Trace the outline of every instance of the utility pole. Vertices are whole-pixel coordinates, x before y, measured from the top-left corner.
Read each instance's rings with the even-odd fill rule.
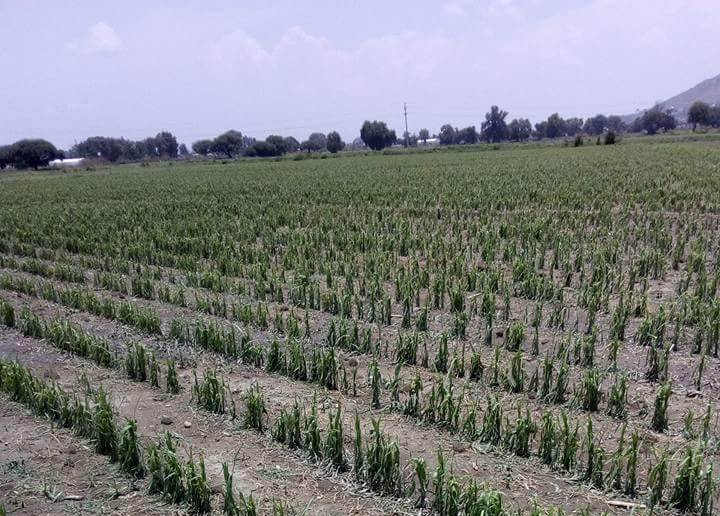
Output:
[[[404,103],[404,109],[405,129],[405,147],[407,148],[409,144],[409,134],[408,130],[407,113],[407,105],[408,104]]]

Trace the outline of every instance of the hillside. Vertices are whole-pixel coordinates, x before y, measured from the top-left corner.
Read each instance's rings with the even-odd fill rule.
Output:
[[[678,119],[685,120],[690,106],[696,101],[700,100],[712,104],[720,104],[720,74],[705,80],[685,91],[661,102],[660,105],[665,109],[672,109]],[[640,113],[636,113],[622,117],[628,122],[634,120]]]

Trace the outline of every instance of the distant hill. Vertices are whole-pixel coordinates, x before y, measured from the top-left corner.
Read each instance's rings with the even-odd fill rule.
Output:
[[[694,102],[699,100],[712,104],[720,104],[720,75],[716,76],[703,81],[689,89],[660,103],[660,106],[664,109],[672,109],[676,117],[680,120],[686,120],[688,111],[690,107]],[[641,113],[634,113],[636,114],[626,115],[622,118],[628,123],[638,117]]]

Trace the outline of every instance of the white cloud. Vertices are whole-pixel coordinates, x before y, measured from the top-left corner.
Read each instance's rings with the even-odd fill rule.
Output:
[[[258,41],[241,30],[236,30],[220,38],[220,39],[211,45],[210,54],[212,60],[219,66],[227,66],[240,65],[248,63],[260,63],[266,60],[269,55],[262,45]]]
[[[91,53],[100,52],[111,52],[119,50],[121,43],[120,39],[113,28],[104,22],[97,22],[90,28],[87,41],[86,50]]]
[[[465,14],[466,12],[465,6],[467,5],[467,2],[463,0],[451,0],[453,1],[448,1],[443,4],[443,9],[448,13],[454,15],[460,16]]]

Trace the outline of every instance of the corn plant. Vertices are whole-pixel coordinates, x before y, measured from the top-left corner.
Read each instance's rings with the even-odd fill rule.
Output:
[[[356,480],[361,481],[364,477],[364,463],[365,465],[362,441],[362,435],[359,416],[356,410],[354,421],[354,443],[353,454],[354,460],[353,469]]]
[[[176,368],[174,360],[167,360],[166,365],[167,370],[166,373],[166,391],[170,394],[178,394],[181,389],[179,378]]]
[[[107,398],[107,394],[102,387],[98,391],[95,402],[94,412],[92,416],[93,439],[96,452],[110,457],[111,461],[116,461],[118,457],[119,438],[116,424],[114,411]]]
[[[229,413],[233,418],[235,417],[234,402],[230,396],[229,389],[224,380],[217,371],[211,370],[205,370],[202,380],[198,380],[196,371],[193,371],[194,382],[192,389],[192,398],[197,404],[206,410],[219,414],[224,414]],[[227,401],[230,397],[230,402]]]
[[[524,414],[518,404],[516,421],[514,426],[506,431],[505,438],[505,445],[508,450],[520,457],[529,457],[530,451],[531,441],[537,430],[536,426],[531,416],[528,408],[526,406]]]
[[[564,471],[568,472],[572,470],[576,463],[576,456],[579,444],[578,437],[578,425],[577,420],[573,429],[568,422],[567,414],[564,410],[561,414],[561,424],[559,429],[558,440],[562,447],[562,451],[559,455],[559,465]]]
[[[576,398],[584,411],[595,412],[598,410],[599,404],[602,398],[602,374],[596,369],[591,369],[586,371],[581,382],[581,386],[576,394]]]
[[[596,442],[592,425],[592,419],[588,417],[586,436],[584,445],[587,453],[585,470],[583,478],[597,488],[601,490],[604,486],[604,473],[603,469],[605,458],[605,453],[602,447]]]
[[[648,508],[651,514],[655,508],[663,503],[663,497],[667,482],[668,468],[668,459],[666,451],[662,451],[658,454],[656,451],[656,462],[650,469],[648,476]]]
[[[441,373],[446,373],[448,370],[449,357],[448,342],[448,337],[444,332],[440,337],[438,344],[438,350],[435,356],[434,363],[433,363],[435,371]]]
[[[555,420],[551,412],[547,411],[543,413],[541,418],[540,433],[540,441],[538,451],[538,455],[543,463],[551,467],[555,463],[556,457],[556,452],[558,445],[558,434],[556,429]]]
[[[698,499],[698,490],[701,480],[702,454],[691,447],[688,447],[684,458],[680,464],[676,474],[672,494],[670,500],[671,505],[683,512],[693,511],[696,507]]]
[[[382,378],[377,360],[374,357],[368,368],[368,383],[370,384],[372,392],[372,407],[376,409],[380,408],[380,395],[382,383]]]
[[[121,471],[139,478],[144,477],[146,470],[144,462],[142,447],[139,442],[137,431],[137,422],[134,420],[128,420],[120,433],[118,452],[118,460]]]
[[[403,482],[400,467],[399,447],[397,443],[388,439],[381,431],[379,420],[372,419],[372,438],[368,442],[365,450],[364,461],[365,481],[370,489],[381,494],[395,496],[400,496],[403,491]]]
[[[23,306],[20,312],[18,326],[20,330],[25,336],[39,339],[43,338],[44,332],[44,327],[39,317],[26,306]]]
[[[128,378],[141,382],[147,381],[148,377],[148,358],[146,349],[140,342],[128,345],[125,360],[125,370]]]
[[[508,327],[505,336],[505,346],[508,351],[516,352],[520,350],[524,340],[525,332],[524,326],[520,323],[514,323]]]
[[[303,444],[302,439],[302,431],[301,427],[302,419],[300,404],[296,399],[291,410],[287,410],[283,408],[275,421],[271,432],[273,439],[293,449],[301,448]]]
[[[622,419],[626,417],[627,411],[626,407],[627,405],[628,379],[626,374],[616,374],[608,396],[608,414],[612,417]]]
[[[626,451],[625,460],[626,467],[624,493],[630,496],[636,496],[637,474],[637,468],[639,452],[640,437],[637,431],[634,431],[630,437],[629,446]]]
[[[347,462],[345,458],[343,439],[343,430],[341,418],[341,408],[339,404],[335,415],[330,418],[328,429],[323,452],[325,458],[332,466],[341,471],[347,469]]]
[[[657,392],[654,405],[654,410],[651,423],[651,428],[658,432],[663,432],[668,428],[667,411],[669,400],[672,393],[671,383],[667,382],[660,387]]]
[[[478,351],[471,355],[470,362],[469,376],[470,380],[481,381],[483,377],[485,367],[482,361],[481,353]]]
[[[425,508],[427,505],[427,491],[429,479],[428,477],[427,464],[423,458],[414,458],[412,461],[414,476],[417,480],[417,487],[418,497],[415,503],[415,507],[420,508]],[[412,486],[415,486],[414,482]]]
[[[502,418],[502,408],[496,396],[489,396],[488,401],[487,408],[484,415],[479,437],[482,442],[494,445],[500,445],[502,438],[501,424]]]
[[[566,392],[569,380],[569,367],[566,363],[562,363],[556,377],[555,382],[547,398],[550,403],[561,404],[565,402],[566,398]]]
[[[211,510],[211,492],[207,481],[204,460],[201,454],[197,463],[194,460],[191,452],[188,458],[185,471],[186,478],[187,492],[186,502],[191,514],[209,514]]]
[[[15,313],[13,305],[4,300],[0,299],[0,323],[6,326],[11,328],[15,326]]]
[[[244,397],[245,403],[245,407],[244,424],[246,428],[252,428],[259,432],[264,432],[267,413],[265,406],[264,396],[258,384],[255,384],[247,390]]]
[[[525,373],[523,365],[523,352],[519,349],[513,356],[510,362],[508,371],[503,376],[503,383],[506,389],[507,390],[513,393],[520,393],[524,391],[525,385]]]

